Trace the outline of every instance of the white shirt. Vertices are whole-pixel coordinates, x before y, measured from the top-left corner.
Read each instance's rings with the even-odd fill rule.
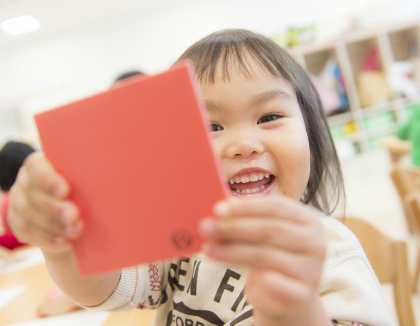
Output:
[[[115,290],[107,300],[98,306],[85,308],[100,309],[110,311],[124,311],[136,308],[158,308],[154,322],[155,326],[174,325],[179,326],[228,325],[249,326],[253,325],[252,306],[247,304],[243,291],[246,281],[247,268],[214,261],[199,253],[186,258],[123,269],[120,280]],[[324,226],[327,240],[327,252],[322,275],[318,288],[318,292],[328,316],[333,320],[341,324],[351,324],[351,322],[373,326],[389,326],[393,325],[385,305],[380,285],[358,240],[350,230],[332,217],[321,217]]]

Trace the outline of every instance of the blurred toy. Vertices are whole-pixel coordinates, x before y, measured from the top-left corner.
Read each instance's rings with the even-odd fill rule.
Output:
[[[349,103],[342,74],[342,73],[337,61],[334,58],[330,57],[326,63],[324,67],[318,77],[319,77],[322,83],[327,89],[332,90],[337,94],[339,101],[336,106],[334,110],[342,110],[348,107]]]
[[[413,62],[407,61],[394,61],[390,66],[388,70],[388,74],[387,81],[389,85],[394,92],[399,94],[403,96],[411,96],[416,95],[420,93],[420,87],[413,78],[414,68]]]
[[[368,107],[391,100],[391,94],[390,89],[387,83],[386,73],[380,69],[378,53],[377,48],[373,47],[368,52],[362,62],[359,75],[356,77],[356,81],[360,102],[362,107]]]
[[[322,103],[323,109],[326,115],[330,114],[334,111],[340,108],[340,98],[335,90],[330,88],[326,87],[319,77],[312,74],[310,74],[311,81],[312,81],[320,97],[320,99]]]

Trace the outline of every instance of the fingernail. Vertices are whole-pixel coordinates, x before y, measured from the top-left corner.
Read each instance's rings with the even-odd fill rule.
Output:
[[[71,237],[72,236],[75,234],[76,228],[73,226],[67,226],[65,230],[66,235]]]
[[[200,223],[200,228],[201,234],[206,235],[210,235],[214,233],[216,229],[216,224],[214,220],[210,219],[206,219]]]
[[[60,181],[54,188],[54,194],[55,196],[60,197],[64,196],[65,191],[65,187]]]
[[[62,216],[63,220],[65,223],[69,223],[73,221],[74,219],[74,210],[72,208],[68,207],[66,208],[64,208],[62,212]]]
[[[228,204],[225,202],[220,202],[215,205],[214,210],[215,215],[220,216],[226,216],[228,212]]]

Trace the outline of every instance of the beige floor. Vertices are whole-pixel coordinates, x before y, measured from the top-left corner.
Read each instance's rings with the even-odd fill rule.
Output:
[[[413,272],[416,256],[417,258],[417,238],[409,235],[401,205],[398,195],[389,176],[391,168],[391,163],[387,152],[383,150],[377,150],[360,156],[348,161],[342,162],[342,167],[345,181],[347,201],[346,215],[362,218],[369,222],[382,232],[396,239],[401,239],[408,242],[411,268]],[[389,286],[383,286],[384,296],[391,316],[395,322],[395,326],[399,324],[394,306],[392,288]],[[420,326],[420,288],[415,296],[413,296],[413,307],[415,312],[417,323]]]

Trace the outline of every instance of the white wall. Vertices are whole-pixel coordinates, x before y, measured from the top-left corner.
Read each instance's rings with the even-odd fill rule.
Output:
[[[410,0],[354,0],[350,1],[336,0],[297,0],[293,1],[275,0],[197,0],[178,3],[174,0],[171,5],[164,8],[154,7],[130,14],[123,18],[87,29],[78,30],[40,41],[0,49],[0,103],[6,99],[16,99],[23,98],[32,100],[32,105],[22,104],[28,106],[28,112],[34,112],[107,89],[118,74],[129,69],[137,68],[152,73],[168,68],[171,64],[187,47],[200,38],[214,31],[224,28],[245,28],[268,34],[272,34],[291,26],[298,26],[323,20],[336,20],[359,13],[379,14],[383,17],[398,12],[407,15],[420,12],[420,1]],[[42,89],[47,92],[41,94]]]

